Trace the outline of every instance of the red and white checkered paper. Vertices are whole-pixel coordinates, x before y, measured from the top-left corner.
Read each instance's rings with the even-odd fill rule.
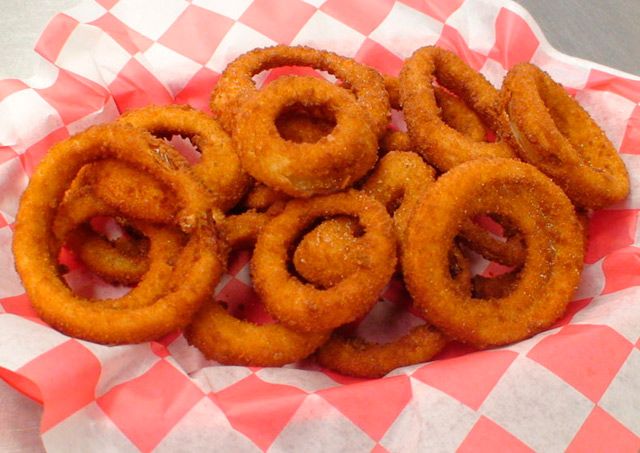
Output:
[[[0,377],[44,406],[41,428],[43,444],[50,451],[377,451],[561,451],[637,451],[640,446],[640,191],[640,78],[559,53],[551,47],[530,15],[515,3],[499,0],[191,0],[96,0],[53,17],[35,48],[45,59],[33,80],[0,80]],[[632,192],[628,200],[593,215],[583,282],[565,317],[550,330],[512,346],[478,352],[454,344],[431,363],[406,367],[378,380],[353,379],[327,372],[308,363],[276,369],[221,366],[206,360],[178,334],[155,343],[115,347],[101,346],[63,336],[38,320],[14,270],[10,244],[19,197],[36,165],[51,145],[95,123],[113,120],[121,111],[148,104],[188,103],[207,111],[208,96],[225,65],[244,51],[277,43],[303,44],[336,51],[395,75],[414,49],[432,43],[454,51],[498,86],[509,66],[522,61],[534,61],[564,85],[603,127],[625,160],[632,178]],[[241,255],[220,285],[221,296],[250,297],[246,255]],[[405,296],[393,284],[382,297],[388,303]]]

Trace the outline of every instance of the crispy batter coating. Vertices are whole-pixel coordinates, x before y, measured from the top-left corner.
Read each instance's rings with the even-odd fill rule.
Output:
[[[251,77],[262,71],[284,66],[307,66],[319,70],[326,71],[348,84],[372,126],[375,134],[379,136],[385,131],[389,120],[390,110],[382,76],[375,70],[350,59],[325,50],[319,50],[308,47],[279,45],[271,47],[255,49],[240,56],[229,64],[218,81],[211,98],[210,107],[224,128],[231,133],[235,126],[238,109],[258,91]]]
[[[268,312],[282,323],[294,329],[309,332],[325,331],[352,321],[365,314],[375,303],[380,293],[392,275],[396,264],[396,243],[391,219],[382,205],[374,199],[356,191],[350,191],[333,195],[290,201],[283,212],[268,223],[259,235],[251,265],[252,280],[256,291],[261,297]],[[359,239],[368,252],[358,264],[358,270],[328,289],[319,289],[303,282],[289,272],[289,249],[295,243],[302,231],[316,220],[341,215],[357,218],[364,232]]]
[[[442,176],[431,188],[415,212],[409,225],[403,259],[405,281],[416,306],[428,321],[453,338],[481,347],[511,343],[529,337],[549,326],[562,315],[578,284],[583,261],[584,243],[582,228],[570,201],[558,186],[532,166],[512,159],[479,159],[460,165]],[[495,214],[508,218],[524,237],[528,249],[536,252],[528,253],[517,283],[507,295],[499,299],[475,299],[456,283],[451,276],[448,256],[452,242],[459,233],[463,220],[484,214]]]
[[[334,333],[330,340],[317,351],[316,358],[321,365],[346,375],[369,378],[377,378],[385,375],[394,369],[404,366],[427,361],[440,352],[447,342],[446,337],[431,325],[421,325],[413,328],[410,332],[394,342],[382,344],[368,342],[359,337],[345,337],[338,333]]]
[[[219,246],[208,212],[208,198],[201,186],[191,175],[186,162],[180,155],[161,141],[142,131],[120,125],[105,125],[93,127],[54,146],[39,165],[23,195],[17,217],[13,245],[17,270],[34,307],[45,322],[68,335],[100,343],[134,343],[155,339],[185,326],[213,289],[223,271],[223,262],[219,254]],[[57,251],[52,251],[50,245],[51,229],[58,205],[80,169],[85,164],[105,158],[122,159],[155,176],[174,190],[177,198],[181,203],[176,222],[190,237],[179,254],[167,285],[167,291],[148,305],[122,309],[102,306],[91,300],[76,296],[65,284],[57,271]]]
[[[293,262],[296,272],[307,281],[321,288],[328,288],[335,285],[353,273],[358,269],[358,264],[368,252],[362,245],[357,236],[360,229],[357,221],[349,217],[343,216],[325,220],[302,238],[295,250],[293,257]]]
[[[454,54],[443,49],[429,46],[418,49],[405,63],[400,74],[400,91],[403,110],[409,135],[416,151],[439,170],[445,172],[462,163],[473,159],[485,157],[515,157],[514,152],[504,138],[505,128],[499,126],[507,121],[506,116],[500,108],[498,91],[479,73],[473,70]],[[487,127],[498,133],[498,142],[492,143],[475,141],[445,123],[442,118],[437,102],[433,84],[436,80],[442,86],[456,95],[476,113]]]
[[[354,272],[357,268],[361,255],[367,253],[357,236],[358,224],[349,218],[337,218],[324,221],[303,237],[294,253],[293,260],[296,271],[308,281],[321,287],[330,287]],[[362,186],[362,191],[382,203],[393,218],[398,246],[398,257],[402,254],[403,239],[407,224],[414,209],[435,179],[435,171],[425,163],[417,154],[410,152],[391,151],[383,157]]]
[[[520,157],[538,168],[560,186],[578,207],[596,209],[618,202],[627,197],[630,189],[628,173],[615,148],[602,130],[582,107],[557,83],[547,74],[532,64],[522,63],[513,67],[506,76],[501,93],[501,104],[510,121],[502,126],[511,134],[511,140]]]
[[[175,134],[189,139],[201,154],[200,161],[193,165],[192,170],[210,191],[213,199],[213,205],[223,211],[229,210],[242,198],[248,187],[250,181],[248,176],[243,169],[229,137],[213,118],[189,106],[183,105],[170,105],[166,106],[148,106],[125,113],[118,121],[146,130],[155,136],[171,138]],[[100,193],[101,197],[108,193]]]
[[[233,316],[218,302],[213,300],[204,304],[184,333],[189,343],[199,349],[207,358],[224,364],[254,366],[280,366],[303,359],[311,354],[328,339],[330,332],[306,333],[297,332],[280,323],[259,325],[248,320],[242,320]],[[260,231],[270,216],[266,214],[248,211],[239,215],[227,217],[221,224],[221,230],[229,242],[232,249],[253,247]]]
[[[467,137],[471,140],[480,142],[486,140],[487,130],[479,116],[459,98],[441,87],[435,86],[434,91],[436,103],[440,109],[440,114],[443,122]],[[380,140],[380,147],[385,152],[393,150],[400,151],[412,151],[412,145],[408,133],[389,128]],[[396,110],[401,111],[399,78],[385,75],[385,87],[388,93],[391,107]]]
[[[242,163],[248,173],[264,184],[295,197],[307,197],[318,194],[325,194],[345,189],[366,174],[374,165],[377,159],[377,140],[362,110],[349,91],[322,80],[309,77],[281,77],[259,92],[240,108],[233,138]],[[336,126],[331,133],[315,143],[297,143],[281,138],[274,121],[286,107],[293,104],[299,104],[310,107],[324,106],[335,114]]]
[[[232,365],[274,367],[302,360],[311,354],[328,339],[329,333],[301,333],[290,329],[279,323],[260,325],[244,320],[237,319],[226,311],[218,302],[211,301],[206,303],[184,333],[190,344],[196,347],[209,359],[223,364]]]

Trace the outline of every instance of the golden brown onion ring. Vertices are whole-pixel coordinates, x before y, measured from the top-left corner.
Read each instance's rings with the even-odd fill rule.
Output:
[[[532,166],[509,159],[482,159],[469,162],[453,169],[444,175],[433,185],[417,209],[409,225],[403,262],[405,281],[416,306],[427,320],[453,338],[481,347],[511,343],[528,337],[551,325],[564,311],[579,282],[584,252],[582,229],[571,203],[559,187]],[[460,288],[451,276],[448,256],[451,245],[458,234],[463,220],[486,214],[495,214],[508,219],[524,237],[529,251],[517,283],[509,294],[499,299],[475,299]]]
[[[294,329],[307,332],[325,331],[352,321],[365,314],[375,303],[380,293],[392,275],[396,264],[396,247],[392,222],[383,206],[374,199],[355,191],[302,200],[291,200],[283,212],[268,223],[259,235],[251,265],[252,279],[256,291],[261,297],[268,312],[281,322]],[[368,253],[358,264],[357,270],[334,286],[326,289],[318,289],[301,281],[288,271],[289,251],[303,230],[311,225],[314,220],[342,215],[356,218],[364,232],[359,239]]]
[[[233,138],[243,166],[257,180],[275,189],[296,197],[306,197],[338,191],[350,186],[372,168],[377,158],[377,140],[366,120],[366,116],[349,91],[322,80],[309,77],[281,77],[259,92],[240,108]],[[297,143],[281,138],[274,121],[286,107],[297,103],[305,107],[323,106],[335,114],[336,126],[331,133],[315,143]]]
[[[148,134],[130,127],[115,125],[93,127],[54,146],[39,165],[23,195],[17,217],[13,245],[16,267],[32,304],[44,321],[66,334],[100,343],[134,343],[155,339],[185,326],[212,290],[222,273],[223,263],[218,253],[219,245],[210,219],[208,198],[202,186],[191,175],[185,160],[174,150]],[[189,233],[189,240],[178,257],[166,293],[151,304],[136,308],[124,309],[102,307],[87,299],[74,295],[61,279],[57,267],[57,254],[52,253],[49,239],[58,204],[81,167],[88,163],[105,158],[122,159],[153,175],[172,188],[181,204],[177,216],[177,223],[183,231]]]
[[[400,74],[400,91],[403,110],[410,138],[415,148],[428,162],[443,172],[469,160],[485,157],[515,157],[514,152],[502,136],[505,132],[504,125],[507,120],[504,112],[500,109],[498,92],[483,76],[472,69],[453,53],[437,47],[423,47],[415,52],[405,63]],[[498,141],[494,143],[480,142],[475,141],[445,123],[442,118],[437,103],[433,84],[436,80],[442,86],[456,95],[478,115],[486,126],[498,133]]]
[[[379,136],[385,131],[389,120],[390,111],[388,98],[385,91],[382,76],[375,70],[350,59],[331,52],[307,47],[278,45],[273,47],[255,49],[240,56],[229,64],[218,81],[211,98],[210,107],[224,128],[230,133],[234,129],[239,108],[256,93],[257,89],[251,77],[262,71],[284,66],[305,66],[328,72],[348,84],[372,126],[373,131]]]
[[[230,138],[213,118],[189,106],[183,105],[169,105],[165,106],[148,106],[125,113],[118,121],[143,129],[156,136],[170,138],[175,134],[189,139],[201,154],[201,158],[192,168],[195,174],[211,192],[213,199],[213,205],[223,211],[227,211],[237,204],[248,188],[249,178],[242,168],[240,161],[234,149]],[[108,190],[97,194],[102,197],[108,196]]]
[[[557,83],[544,72],[532,64],[522,63],[513,67],[505,78],[501,93],[502,108],[507,112],[510,121],[504,126],[511,135],[514,146],[522,159],[534,165],[556,182],[576,205],[583,208],[597,209],[625,199],[630,190],[628,173],[615,148],[602,130],[582,107]]]

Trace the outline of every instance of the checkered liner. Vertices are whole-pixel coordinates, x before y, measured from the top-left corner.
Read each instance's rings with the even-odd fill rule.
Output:
[[[45,59],[33,80],[0,80],[0,375],[17,389],[43,404],[42,434],[45,447],[53,451],[183,451],[217,449],[227,451],[407,451],[580,450],[636,451],[640,446],[640,236],[637,213],[640,208],[640,81],[633,76],[561,54],[550,46],[529,14],[514,3],[498,0],[233,0],[146,0],[96,0],[53,17],[35,48]],[[510,347],[476,352],[454,344],[434,362],[399,369],[380,380],[359,380],[325,372],[309,364],[273,369],[220,366],[207,361],[178,334],[153,344],[107,347],[68,338],[40,322],[29,304],[14,268],[11,252],[12,228],[20,195],[39,160],[53,144],[95,123],[113,120],[120,111],[149,104],[188,103],[206,111],[209,94],[223,68],[237,55],[254,47],[278,43],[304,44],[336,51],[395,75],[414,49],[432,43],[454,51],[498,86],[510,65],[531,60],[564,84],[605,130],[625,160],[632,177],[632,195],[624,202],[593,215],[583,282],[565,317],[548,331]],[[246,255],[240,255],[219,288],[222,295],[250,297]],[[392,285],[383,296],[388,302],[404,295]]]

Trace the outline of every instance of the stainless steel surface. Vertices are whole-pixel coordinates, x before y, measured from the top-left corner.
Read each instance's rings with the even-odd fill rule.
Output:
[[[518,2],[528,10],[542,29],[547,39],[555,48],[564,53],[596,62],[640,76],[640,0],[518,0]]]

